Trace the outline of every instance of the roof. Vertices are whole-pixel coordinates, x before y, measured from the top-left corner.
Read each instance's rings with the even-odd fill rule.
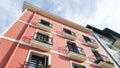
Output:
[[[101,30],[90,25],[87,25],[86,27],[93,30],[93,31],[97,33],[105,36],[109,38],[115,39],[117,38],[115,37],[120,38],[120,34],[108,28],[106,28],[102,30]]]
[[[25,9],[28,9],[36,12],[39,13],[39,14],[51,19],[56,21],[60,23],[68,26],[83,32],[90,34],[92,34],[93,31],[92,30],[87,28],[75,23],[60,17],[46,11],[42,9],[32,5],[26,2],[24,2],[23,8],[23,12]]]

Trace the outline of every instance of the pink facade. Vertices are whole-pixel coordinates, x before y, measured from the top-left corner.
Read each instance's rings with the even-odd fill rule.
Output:
[[[86,67],[87,68],[99,68],[99,64],[98,66],[95,62],[94,64],[95,58],[91,50],[92,48],[90,46],[86,46],[84,43],[84,38],[81,36],[84,35],[95,40],[95,38],[90,34],[92,33],[86,33],[88,32],[81,31],[73,27],[71,27],[56,20],[50,18],[46,16],[39,14],[40,13],[36,11],[29,9],[31,10],[27,9],[29,10],[24,10],[24,11],[18,20],[16,20],[14,24],[6,31],[0,39],[0,52],[1,50],[0,57],[0,68],[28,68],[24,66],[27,60],[28,62],[27,58],[29,58],[29,53],[31,50],[34,51],[40,52],[40,54],[43,53],[43,55],[46,54],[50,56],[48,60],[49,60],[49,63],[46,64],[49,64],[50,62],[50,66],[48,67],[53,68],[75,68],[73,67],[72,67],[72,63],[74,63],[82,65]],[[50,51],[47,51],[34,47],[31,46],[31,41],[33,38],[36,32],[36,28],[38,30],[43,30],[41,31],[47,32],[43,29],[38,28],[37,25],[40,19],[42,19],[51,23],[52,25],[52,31],[48,32],[50,35],[53,39],[53,43],[52,47]],[[76,59],[73,59],[67,56],[68,50],[66,42],[68,39],[63,36],[63,28],[66,28],[70,30],[76,34],[76,40],[72,41],[73,42],[77,44],[77,46],[83,49],[86,56],[84,57],[87,57],[85,61],[80,61]],[[100,46],[95,50],[98,50],[101,55],[107,56],[106,52]],[[87,29],[88,28],[82,27],[83,29]],[[70,22],[69,24],[71,24]]]

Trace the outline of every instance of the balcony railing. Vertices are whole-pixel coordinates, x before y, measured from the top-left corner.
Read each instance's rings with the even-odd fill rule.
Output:
[[[53,45],[52,39],[53,40],[51,37],[46,38],[46,41],[45,39],[44,41],[45,38],[42,38],[42,36],[38,38],[37,39],[37,35],[34,39],[33,37],[34,40],[45,43],[46,44]]]
[[[22,68],[36,68],[35,63],[31,62],[25,62],[24,67]],[[39,68],[50,68],[50,65],[47,66],[47,67],[43,64],[39,64]]]
[[[31,46],[42,50],[49,51],[51,50],[53,44],[52,41],[53,39],[49,37],[45,37],[41,35],[42,36],[38,35],[40,36],[37,36],[37,33],[34,38],[33,38],[31,42]]]
[[[110,61],[108,57],[103,55],[101,55],[101,57],[95,61],[100,67],[105,68],[114,68],[114,63]]]
[[[84,62],[87,58],[83,49],[84,48],[78,47],[79,51],[80,52],[76,52],[71,50],[68,51],[67,56],[72,59]]]

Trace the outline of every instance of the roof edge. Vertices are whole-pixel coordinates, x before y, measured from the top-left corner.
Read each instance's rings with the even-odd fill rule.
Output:
[[[26,9],[28,9],[36,12],[39,13],[39,14],[54,20],[59,22],[60,23],[68,26],[83,32],[90,34],[94,33],[93,32],[92,30],[87,28],[75,23],[65,19],[61,17],[57,16],[42,9],[32,5],[33,4],[30,4],[26,2],[24,2],[23,7],[23,11]]]

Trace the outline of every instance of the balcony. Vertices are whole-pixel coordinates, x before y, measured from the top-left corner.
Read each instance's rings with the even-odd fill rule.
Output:
[[[37,27],[41,29],[49,32],[52,31],[52,24],[46,21],[42,20],[37,24]]]
[[[36,33],[35,36],[31,41],[31,46],[42,50],[49,51],[52,49],[52,38],[51,38],[48,36],[38,33]]]
[[[81,62],[84,62],[87,58],[82,48],[79,48],[79,54],[78,52],[70,51],[69,49],[69,52],[67,54],[68,57],[72,59],[77,60]]]
[[[108,61],[108,56],[106,59],[105,55],[103,58],[103,56],[101,57],[97,60],[96,61],[97,64],[102,68],[114,68],[114,63],[109,60]]]
[[[76,36],[75,33],[69,30],[64,28],[63,31],[63,36],[68,39],[73,40],[73,41],[76,40]]]
[[[86,45],[93,48],[97,49],[99,46],[97,43],[91,42],[87,42]]]
[[[120,48],[120,40],[119,39],[117,40],[113,43],[114,46]]]

